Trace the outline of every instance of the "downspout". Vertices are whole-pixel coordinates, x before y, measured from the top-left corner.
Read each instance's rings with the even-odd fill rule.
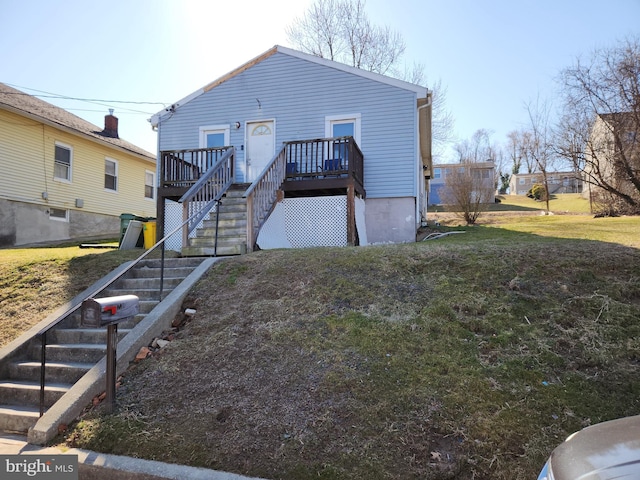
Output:
[[[417,181],[423,183],[417,185],[418,191],[422,191],[422,187],[424,187],[424,219],[426,219],[428,203],[428,189],[425,180],[425,170],[428,170],[430,179],[431,178],[433,166],[432,157],[432,130],[431,126],[432,112],[431,110],[432,106],[433,92],[427,89],[427,93],[424,104],[417,107],[417,113],[419,129],[419,138],[420,158],[421,158]],[[419,203],[416,206],[416,218],[422,222],[423,215]],[[424,121],[422,121],[420,113],[423,109],[428,109]],[[429,142],[422,142],[426,138]],[[418,99],[418,104],[419,102],[424,99]]]

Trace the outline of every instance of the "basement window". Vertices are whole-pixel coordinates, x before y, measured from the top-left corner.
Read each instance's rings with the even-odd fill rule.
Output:
[[[51,220],[62,221],[68,221],[68,210],[65,209],[51,208],[49,210],[49,217]]]

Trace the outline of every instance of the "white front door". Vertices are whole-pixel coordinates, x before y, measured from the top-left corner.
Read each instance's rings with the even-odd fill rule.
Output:
[[[275,143],[274,121],[263,121],[261,122],[247,122],[246,126],[247,130],[246,175],[246,182],[251,182],[255,181],[267,164],[273,157],[275,153],[274,149]]]

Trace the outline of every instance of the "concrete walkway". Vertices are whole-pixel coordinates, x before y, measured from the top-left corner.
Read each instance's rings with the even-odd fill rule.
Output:
[[[167,479],[186,480],[264,480],[258,478],[206,469],[132,458],[123,456],[105,454],[79,449],[63,449],[56,447],[43,447],[27,443],[27,436],[4,434],[0,433],[0,455],[74,455],[78,457],[78,471],[80,480],[162,480]]]

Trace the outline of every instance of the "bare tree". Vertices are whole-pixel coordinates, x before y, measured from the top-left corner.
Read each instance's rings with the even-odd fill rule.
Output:
[[[365,13],[365,0],[316,0],[307,10],[303,17],[295,19],[286,30],[289,41],[298,49],[311,54],[348,64],[355,67],[382,74],[390,73],[396,67],[406,48],[402,35],[386,26],[373,25]]]
[[[473,162],[464,162],[460,164],[453,164],[446,168],[445,187],[442,192],[442,200],[448,210],[452,211],[458,215],[469,225],[474,224],[482,213],[486,211],[492,200],[494,188],[494,179],[490,177],[483,177],[483,169],[475,168]]]
[[[458,159],[459,163],[476,163],[490,160],[494,160],[498,148],[492,143],[491,139],[492,131],[485,129],[479,129],[474,133],[470,139],[463,140],[454,145],[454,149],[458,155]]]
[[[605,210],[610,213],[640,213],[640,39],[629,38],[611,47],[594,51],[589,61],[583,63],[579,60],[571,67],[562,72],[564,111],[557,133],[558,153],[573,163],[575,169],[582,173],[584,182],[597,192]]]
[[[548,178],[548,173],[553,164],[555,157],[555,153],[553,141],[553,133],[550,121],[550,106],[545,102],[541,103],[539,97],[535,103],[529,102],[526,106],[530,121],[530,141],[528,144],[528,155],[535,163],[536,170],[542,174],[544,190],[544,197],[547,213],[549,209],[550,192]]]
[[[286,29],[289,42],[296,48],[304,52],[350,65],[361,69],[394,77],[419,85],[427,84],[423,65],[415,62],[409,70],[401,64],[406,47],[401,33],[386,26],[373,25],[365,12],[366,0],[315,0],[309,7],[303,16],[294,20]],[[450,111],[446,109],[446,89],[439,80],[432,85],[432,137],[434,156],[440,155],[452,140],[454,120]]]
[[[512,131],[507,134],[507,148],[509,153],[509,157],[512,163],[512,174],[518,174],[523,166],[525,167],[526,173],[533,173],[536,169],[536,164],[534,159],[530,157],[532,138],[531,130],[522,128],[522,129]]]

